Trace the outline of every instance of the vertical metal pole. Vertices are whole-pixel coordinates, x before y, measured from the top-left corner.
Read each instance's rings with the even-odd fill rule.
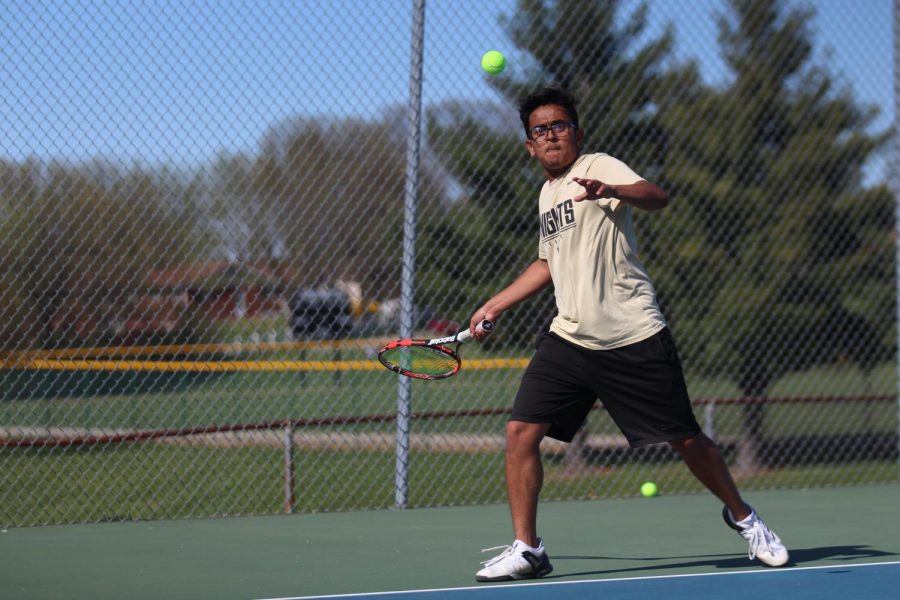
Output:
[[[402,254],[400,335],[404,338],[412,338],[415,319],[414,300],[415,252],[421,118],[425,7],[425,0],[413,0],[410,78],[410,93],[407,114],[406,168],[404,195],[403,250]],[[411,379],[399,375],[396,431],[395,508],[406,508],[408,499],[408,478],[411,401]]]
[[[895,199],[895,283],[896,287],[895,296],[897,319],[898,354],[897,359],[898,381],[897,416],[897,435],[898,467],[900,467],[900,172],[900,115],[900,0],[893,0],[893,67],[894,111],[893,154],[891,162],[891,182]]]
[[[705,406],[704,409],[704,432],[706,436],[715,441],[716,434],[715,427],[716,399],[711,398]]]
[[[283,508],[284,512],[289,514],[293,512],[295,501],[294,493],[295,487],[294,447],[293,438],[293,427],[289,423],[284,429],[283,447],[284,465],[284,503]]]

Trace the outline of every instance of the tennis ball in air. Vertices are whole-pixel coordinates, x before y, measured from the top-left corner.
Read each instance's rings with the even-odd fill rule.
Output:
[[[502,53],[496,50],[490,50],[483,55],[481,61],[482,69],[489,74],[494,75],[498,74],[503,71],[506,65],[506,58]]]
[[[652,482],[646,482],[641,485],[640,492],[645,497],[652,497],[657,495],[658,491],[657,485]]]

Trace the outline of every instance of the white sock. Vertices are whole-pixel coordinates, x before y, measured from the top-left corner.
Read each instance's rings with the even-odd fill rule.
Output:
[[[539,547],[532,547],[526,543],[521,540],[516,540],[517,543],[524,547],[524,549],[531,551],[536,554],[544,554],[543,541],[540,537],[539,539]]]
[[[740,521],[734,522],[740,527],[746,529],[752,522],[756,517],[755,511],[751,510],[750,515],[744,519]]]

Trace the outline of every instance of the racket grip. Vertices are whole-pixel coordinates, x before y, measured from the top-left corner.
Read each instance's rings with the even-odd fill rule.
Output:
[[[493,331],[494,327],[493,321],[485,319],[480,324],[476,326],[476,329],[488,334]]]

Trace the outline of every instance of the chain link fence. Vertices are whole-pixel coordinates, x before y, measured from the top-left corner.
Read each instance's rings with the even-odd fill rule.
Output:
[[[379,346],[400,334],[402,314],[419,337],[450,333],[536,257],[540,169],[526,154],[514,99],[539,84],[562,82],[578,96],[587,150],[612,153],[671,193],[666,211],[635,214],[641,251],[680,349],[698,419],[723,448],[742,489],[850,485],[898,480],[897,332],[894,198],[889,185],[891,84],[891,2],[805,4],[764,0],[654,3],[514,0],[492,3],[434,1],[109,4],[83,1],[74,4],[12,2],[2,16],[4,111],[0,149],[0,520],[3,526],[503,502],[503,429],[522,370],[555,310],[551,291],[508,312],[487,344],[465,346],[463,372],[447,381],[401,383],[374,360]],[[701,491],[667,445],[632,451],[599,405],[572,445],[545,443],[545,500],[637,495],[641,481],[654,480],[665,494]],[[510,66],[496,77],[480,71],[479,56],[489,48],[504,51]],[[409,436],[398,444],[398,402]]]

